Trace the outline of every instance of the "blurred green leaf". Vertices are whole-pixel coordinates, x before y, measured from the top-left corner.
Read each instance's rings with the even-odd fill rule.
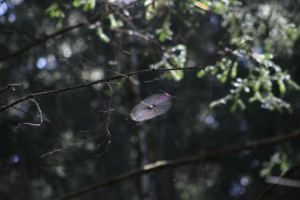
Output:
[[[244,103],[241,99],[238,99],[237,103],[238,101],[238,104],[242,110],[245,110],[246,109],[246,105]]]
[[[238,103],[236,100],[232,106],[231,105],[230,112],[233,113],[236,111],[236,110]]]
[[[62,12],[59,8],[58,4],[56,3],[53,4],[46,10],[46,14],[49,14],[51,18],[61,18],[62,16]]]
[[[253,88],[253,89],[255,92],[259,91],[260,85],[261,84],[260,81],[255,81]]]
[[[271,172],[272,168],[265,168],[261,170],[260,173],[260,177],[263,177],[261,178],[271,175]]]
[[[159,37],[159,41],[161,42],[164,42],[165,40],[165,33],[163,32],[162,31]]]
[[[204,76],[205,75],[205,71],[204,70],[200,70],[197,74],[197,77],[200,78]]]
[[[103,42],[107,43],[110,42],[110,38],[104,33],[101,27],[98,27],[97,30],[97,34]]]
[[[282,160],[281,160],[280,167],[281,170],[283,174],[285,172],[289,169],[289,165],[286,161]]]
[[[255,96],[254,96],[250,98],[249,97],[249,101],[248,99],[249,103],[253,103],[253,102],[258,100],[259,99]]]
[[[162,42],[164,42],[166,38],[166,36],[170,37],[174,34],[173,33],[170,28],[170,14],[168,14],[163,24],[161,29],[157,29],[156,31],[156,35],[157,34],[161,35],[159,36],[159,40]]]
[[[287,79],[287,83],[295,90],[299,91],[300,89],[300,87],[297,83],[290,79]]]
[[[96,0],[75,0],[73,1],[73,5],[74,7],[78,7],[83,6],[83,10],[86,11],[88,11],[88,9],[93,9],[95,8]]]
[[[146,14],[146,18],[147,20],[151,20],[154,16],[155,11],[152,4],[148,6],[147,9]]]
[[[231,78],[236,78],[237,72],[238,62],[234,62],[231,73]]]
[[[210,103],[210,108],[214,108],[215,106],[220,104],[220,102],[218,101],[214,101]]]
[[[285,84],[284,84],[282,79],[280,78],[278,78],[277,80],[277,84],[278,82],[280,92],[283,94],[287,91],[286,90]]]

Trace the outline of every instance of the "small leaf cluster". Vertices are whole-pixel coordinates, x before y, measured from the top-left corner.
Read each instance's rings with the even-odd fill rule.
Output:
[[[283,173],[287,171],[289,169],[290,165],[287,160],[287,155],[283,152],[277,152],[272,156],[270,158],[270,162],[264,162],[263,164],[264,168],[260,170],[260,177],[266,177],[271,175],[272,171],[272,170],[276,165],[280,165],[280,168],[282,172]]]
[[[150,68],[154,68],[152,67],[158,68],[162,68],[164,67],[168,69],[174,68],[183,68],[185,64],[186,60],[186,54],[187,54],[186,50],[186,46],[182,44],[179,44],[179,45],[169,48],[167,48],[163,55],[162,60],[152,65],[150,65]],[[179,80],[183,79],[184,74],[182,70],[173,70],[175,71],[170,71],[165,73],[166,77],[167,77],[176,81],[181,81]]]
[[[290,114],[292,111],[290,104],[275,95],[276,90],[273,86],[277,84],[279,91],[282,95],[286,93],[286,83],[294,90],[299,91],[300,87],[297,83],[292,80],[290,75],[287,70],[283,72],[280,66],[276,65],[272,60],[273,56],[272,54],[261,54],[254,52],[248,53],[244,50],[241,50],[233,52],[236,57],[234,62],[226,58],[222,59],[217,67],[212,66],[208,67],[204,70],[199,71],[197,75],[199,79],[207,72],[217,77],[222,83],[226,82],[229,76],[235,81],[230,81],[234,88],[230,90],[230,94],[219,100],[213,102],[209,105],[212,108],[220,104],[225,103],[229,100],[233,100],[234,102],[231,108],[231,112],[235,112],[238,105],[243,111],[246,107],[246,106],[240,97],[242,92],[249,93],[252,91],[253,96],[248,99],[249,103],[257,101],[261,102],[261,107],[270,110],[277,110],[282,113],[284,107]],[[246,78],[237,77],[238,67],[242,68],[243,67],[248,70],[248,74]],[[240,59],[240,65],[237,60]]]
[[[73,2],[73,6],[76,7],[84,6],[83,7],[83,9],[84,11],[88,11],[90,8],[91,10],[95,8],[96,2],[95,0],[74,0]]]

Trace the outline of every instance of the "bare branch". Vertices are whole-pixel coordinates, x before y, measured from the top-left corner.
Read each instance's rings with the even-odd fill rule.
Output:
[[[0,93],[3,92],[8,89],[13,88],[11,89],[15,90],[14,87],[16,86],[20,86],[20,84],[9,84],[9,85],[0,90]]]
[[[245,150],[254,149],[260,147],[279,144],[286,141],[298,138],[300,137],[300,129],[299,129],[288,135],[276,137],[268,139],[260,140],[250,141],[244,144],[227,147],[201,156],[196,156],[183,159],[167,161],[167,160],[158,161],[154,163],[146,165],[141,169],[137,169],[119,176],[107,180],[81,189],[75,192],[69,194],[63,197],[58,198],[57,200],[64,200],[79,196],[102,187],[106,186],[110,186],[121,181],[137,176],[151,172],[163,169],[169,168],[173,168],[179,166],[186,165],[203,161],[212,160],[216,159],[227,154],[234,153]]]
[[[69,87],[61,89],[44,92],[32,94],[26,96],[18,100],[4,106],[3,105],[0,109],[0,113],[1,112],[17,104],[27,100],[31,98],[34,98],[40,96],[49,95],[63,92],[71,90],[89,86],[100,83],[113,83],[112,80],[115,80],[120,79],[125,77],[129,77],[129,78],[133,76],[146,73],[161,72],[181,70],[187,70],[204,69],[208,66],[209,66],[217,62],[221,59],[227,56],[237,49],[239,48],[246,43],[254,41],[252,40],[246,40],[246,41],[239,45],[235,48],[223,55],[217,59],[209,63],[203,67],[199,66],[191,67],[180,68],[176,68],[162,69],[163,68],[157,69],[153,69],[143,70],[126,74],[122,75],[115,76],[108,78],[92,82],[85,84]],[[258,36],[254,39],[255,40]]]
[[[145,1],[143,0],[137,0],[139,1],[134,1],[128,4],[126,4],[123,6],[110,10],[99,16],[98,15],[91,18],[86,22],[82,22],[72,26],[62,29],[35,42],[22,49],[4,57],[0,58],[0,61],[6,60],[10,58],[21,54],[25,52],[31,48],[40,44],[48,40],[49,39],[60,35],[75,29],[78,28],[80,28],[86,26],[91,23],[93,23],[97,21],[101,21],[102,20],[110,14],[113,13],[117,12],[123,9],[131,6],[140,2]]]

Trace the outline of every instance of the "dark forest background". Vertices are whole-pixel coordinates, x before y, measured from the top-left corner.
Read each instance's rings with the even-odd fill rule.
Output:
[[[299,41],[300,3],[296,0],[279,1],[271,0],[259,1],[233,0],[211,1],[181,0],[148,0],[144,1],[94,0],[1,0],[0,11],[0,199],[14,200],[21,199],[39,200],[46,199],[112,199],[136,200],[192,199],[300,199],[300,149],[299,142],[300,96]],[[164,114],[143,122],[135,122],[129,116],[131,109],[149,95],[164,93],[174,96],[172,108]],[[280,184],[267,194],[267,189],[275,183]],[[280,176],[287,176],[281,181]]]

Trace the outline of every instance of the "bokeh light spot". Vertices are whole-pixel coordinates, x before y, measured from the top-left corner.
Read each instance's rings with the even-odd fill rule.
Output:
[[[259,161],[257,160],[253,160],[251,163],[251,167],[253,167],[253,168],[258,166],[259,165]]]
[[[7,3],[3,3],[1,4],[0,5],[0,16],[4,15],[7,11],[8,9],[7,5],[5,4]]]
[[[64,53],[63,51],[64,57],[68,58],[71,57],[72,53],[71,49],[64,49]]]
[[[249,179],[246,177],[242,177],[240,180],[241,185],[246,186],[249,184]]]
[[[19,156],[17,155],[12,155],[10,158],[11,161],[15,163],[19,162]]]
[[[37,63],[37,67],[40,69],[42,69],[46,66],[47,62],[46,58],[42,57],[40,58],[39,59]]]
[[[12,23],[16,21],[16,15],[14,14],[10,14],[8,18],[8,21]]]
[[[208,118],[207,116],[205,120],[206,124],[210,124],[209,125],[214,123],[215,119],[214,121],[214,117],[210,116],[208,116]]]

